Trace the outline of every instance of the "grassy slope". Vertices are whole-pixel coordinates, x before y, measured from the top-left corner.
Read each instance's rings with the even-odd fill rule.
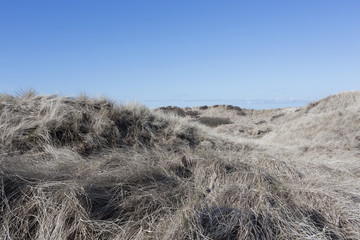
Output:
[[[211,129],[183,118],[135,105],[117,105],[105,99],[69,98],[54,96],[38,96],[30,92],[20,97],[0,95],[0,219],[1,223],[0,238],[5,239],[356,239],[360,238],[359,187],[360,168],[357,160],[359,151],[356,141],[359,127],[359,93],[347,93],[334,96],[295,111],[280,110],[268,111],[243,110],[246,114],[235,114],[234,109],[211,108],[200,110],[203,116],[215,116],[217,112],[222,116],[226,113],[233,123]],[[259,128],[271,128],[269,132],[257,136]],[[251,127],[250,131],[232,131],[243,126]],[[271,118],[275,115],[285,113],[282,117]],[[259,124],[263,118],[266,122]]]

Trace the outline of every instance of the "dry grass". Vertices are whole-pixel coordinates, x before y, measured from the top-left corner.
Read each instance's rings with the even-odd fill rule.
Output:
[[[358,152],[357,145],[348,140],[356,140],[359,111],[354,105],[359,105],[358,97],[344,95],[347,102],[334,107],[326,102],[335,100],[330,98],[304,108],[297,112],[291,111],[270,121],[280,111],[259,113],[243,110],[256,127],[272,127],[272,131],[259,138],[247,138],[231,137],[174,115],[148,109],[138,105],[118,105],[106,99],[92,99],[82,96],[75,98],[56,96],[39,96],[31,91],[20,96],[0,95],[0,207],[0,239],[360,239],[360,188],[359,184],[360,168],[350,170],[341,165],[341,156],[355,156]],[[224,107],[217,107],[218,111],[231,111],[231,122],[243,121],[244,116]],[[300,127],[310,114],[318,121],[311,126],[312,134],[305,128]],[[328,151],[336,151],[336,163],[328,165]],[[323,151],[312,153],[310,144],[323,147]],[[320,121],[321,117],[333,119],[325,125]],[[216,108],[197,109],[208,114]],[[218,127],[220,132],[238,125]],[[334,137],[327,137],[326,132],[336,131]],[[265,117],[265,123],[256,125],[260,120]],[[297,135],[303,144],[291,143],[298,140]],[[335,101],[343,101],[342,95]],[[310,148],[303,152],[308,143]],[[338,115],[339,107],[343,115]]]
[[[229,118],[211,117],[200,117],[197,121],[200,123],[210,127],[216,127],[221,125],[230,124],[231,124],[231,122]]]

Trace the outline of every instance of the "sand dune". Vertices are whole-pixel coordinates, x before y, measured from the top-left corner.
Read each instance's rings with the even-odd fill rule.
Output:
[[[151,110],[139,105],[119,105],[107,99],[94,99],[86,97],[41,96],[29,91],[21,96],[0,95],[0,207],[0,239],[360,239],[360,92],[341,93],[298,108],[259,110],[244,109],[227,105],[205,106],[184,109],[173,107]]]

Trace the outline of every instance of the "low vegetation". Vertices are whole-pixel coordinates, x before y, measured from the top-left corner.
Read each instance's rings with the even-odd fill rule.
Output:
[[[187,116],[189,116],[193,118],[198,118],[200,114],[199,111],[195,111],[189,110],[190,111],[186,111],[185,114]]]
[[[282,136],[290,134],[289,139],[296,139],[297,135],[304,139],[309,136],[302,132],[286,132],[284,128],[296,131],[306,131],[299,127],[301,114],[315,114],[334,105],[321,102],[314,108],[309,105],[293,115],[280,117],[278,125],[291,121],[295,124],[274,130],[269,135],[257,140],[241,140],[222,134],[191,120],[138,105],[120,105],[106,99],[96,99],[85,97],[40,96],[31,91],[20,96],[0,95],[0,239],[7,239],[333,239],[360,239],[359,187],[360,165],[354,161],[350,171],[345,166],[356,149],[355,144],[346,145],[347,140],[324,142],[324,147],[339,143],[337,154],[327,151],[323,153],[311,151],[304,153],[305,143],[298,147],[285,141]],[[354,102],[338,106],[344,117],[331,112],[323,116],[339,117],[347,123],[348,118],[356,119],[358,98],[349,98]],[[323,136],[319,131],[329,131],[316,114],[317,120],[311,127],[319,139]],[[339,138],[341,133],[347,138],[351,135],[346,126],[340,126],[340,120],[334,121],[339,125],[335,129]],[[334,159],[328,156],[348,156],[343,158],[344,166],[339,166],[339,158]]]
[[[207,110],[209,107],[205,105],[204,106],[200,106],[199,109],[202,110]]]
[[[166,113],[173,113],[179,116],[183,117],[187,114],[186,113],[182,108],[175,106],[169,106],[165,107],[161,107],[158,109]]]
[[[220,125],[229,124],[231,124],[231,122],[229,118],[211,117],[200,117],[198,120],[200,123],[210,127],[216,127]]]

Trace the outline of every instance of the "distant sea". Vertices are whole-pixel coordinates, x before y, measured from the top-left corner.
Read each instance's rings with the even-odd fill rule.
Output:
[[[213,99],[191,100],[187,100],[174,99],[170,100],[145,100],[139,101],[144,104],[150,108],[156,108],[166,106],[191,107],[201,106],[205,105],[209,106],[216,105],[231,105],[238,106],[241,108],[254,109],[258,110],[265,109],[284,108],[293,107],[299,107],[304,106],[315,100],[312,99],[308,100],[304,99],[243,99],[226,99],[228,100],[220,99]]]

